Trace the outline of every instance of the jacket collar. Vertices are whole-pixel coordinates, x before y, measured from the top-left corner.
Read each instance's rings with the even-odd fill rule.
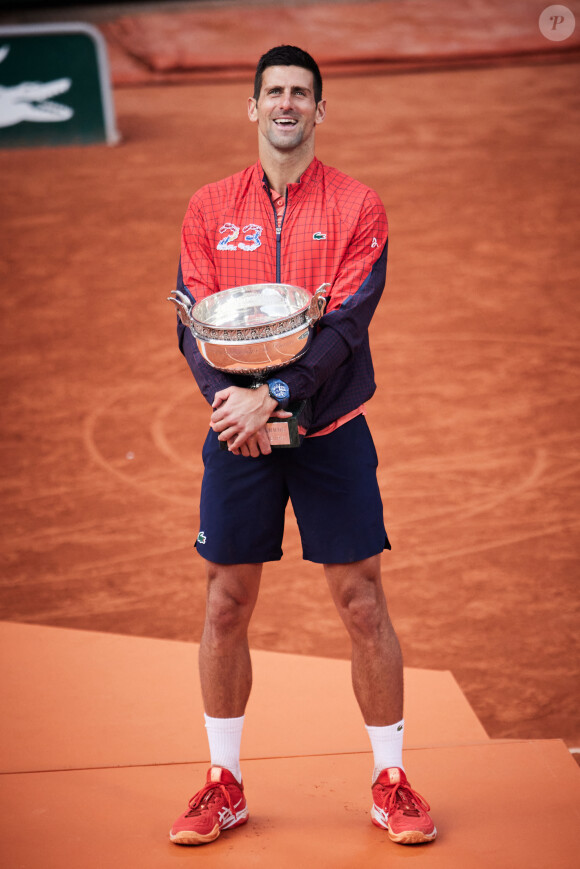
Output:
[[[298,182],[292,183],[288,185],[289,196],[294,200],[299,197],[307,193],[312,186],[317,181],[320,169],[322,164],[315,156],[311,162],[302,174]],[[269,193],[270,185],[264,170],[259,160],[255,165],[255,177],[264,190]]]

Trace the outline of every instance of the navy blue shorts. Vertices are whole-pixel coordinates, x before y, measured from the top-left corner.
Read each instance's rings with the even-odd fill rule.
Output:
[[[216,434],[210,430],[203,448],[204,473],[200,509],[200,530],[196,545],[199,554],[213,562],[223,564],[261,563],[281,559],[286,503],[291,500],[301,536],[304,559],[321,564],[349,563],[370,557],[390,547],[384,525],[383,508],[376,475],[377,455],[365,417],[359,415],[330,434],[303,440],[299,448],[274,449],[270,455],[254,458],[235,455],[220,449]]]

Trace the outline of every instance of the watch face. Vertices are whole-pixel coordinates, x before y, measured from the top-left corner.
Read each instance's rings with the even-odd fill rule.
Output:
[[[274,397],[278,399],[283,399],[289,396],[289,390],[287,385],[283,381],[279,380],[273,380],[269,382],[269,388],[270,394]]]

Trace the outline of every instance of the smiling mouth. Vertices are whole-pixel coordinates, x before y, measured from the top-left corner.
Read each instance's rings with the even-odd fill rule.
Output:
[[[298,123],[296,119],[290,118],[278,118],[274,120],[275,125],[282,128],[293,128]]]

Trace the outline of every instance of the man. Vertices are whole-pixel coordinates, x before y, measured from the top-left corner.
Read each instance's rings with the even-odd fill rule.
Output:
[[[437,836],[426,803],[409,785],[402,765],[403,689],[401,650],[389,617],[381,582],[380,556],[388,544],[376,474],[377,457],[364,415],[364,403],[376,391],[367,330],[385,283],[388,225],[383,205],[375,191],[320,163],[314,156],[315,128],[324,121],[326,106],[319,69],[309,54],[289,45],[268,51],[258,62],[253,96],[248,101],[249,120],[257,125],[259,163],[193,195],[184,221],[178,289],[196,302],[219,290],[252,283],[275,282],[302,286],[311,292],[327,281],[330,285],[326,308],[305,355],[256,389],[248,378],[231,376],[210,367],[199,354],[190,331],[178,322],[179,344],[212,411],[209,433],[203,449],[204,469],[197,550],[205,558],[208,583],[205,624],[198,657],[211,761],[207,781],[171,829],[170,838],[179,845],[211,843],[224,830],[246,823],[248,815],[240,767],[240,741],[252,678],[247,629],[257,599],[263,562],[280,559],[285,507],[290,496],[300,529],[304,558],[322,564],[335,603],[352,641],[352,682],[374,752],[372,821],[398,843],[430,842]],[[306,399],[307,413],[301,418],[303,437],[299,447],[272,450],[265,426],[270,416],[288,417],[288,403]]]

